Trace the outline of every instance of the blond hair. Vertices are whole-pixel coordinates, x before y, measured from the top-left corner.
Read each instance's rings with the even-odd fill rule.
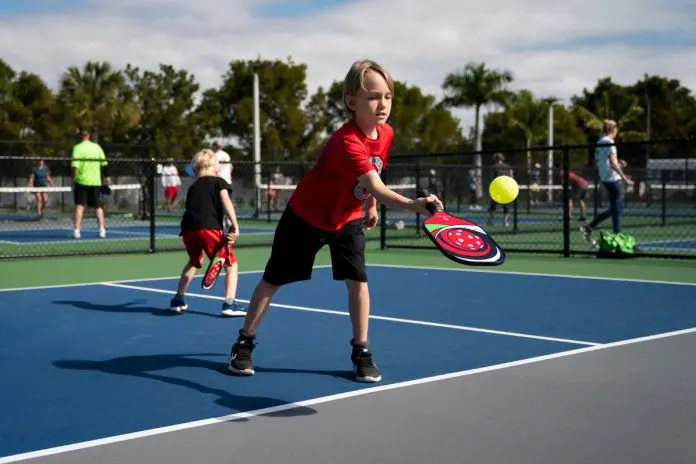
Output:
[[[394,81],[388,70],[374,61],[366,59],[354,62],[351,66],[344,79],[343,86],[343,101],[347,110],[352,114],[354,113],[348,106],[346,102],[347,97],[352,96],[356,96],[360,89],[365,90],[364,83],[365,79],[365,75],[368,71],[372,71],[381,75],[386,82],[390,92],[394,94]]]
[[[615,131],[618,127],[617,123],[613,120],[603,120],[602,130],[605,135],[608,135]]]
[[[201,150],[194,155],[192,162],[192,168],[194,173],[198,176],[213,175],[218,165],[217,158],[214,152],[210,149],[206,148]]]
[[[504,162],[505,160],[505,155],[499,152],[493,155],[493,159],[494,163]]]

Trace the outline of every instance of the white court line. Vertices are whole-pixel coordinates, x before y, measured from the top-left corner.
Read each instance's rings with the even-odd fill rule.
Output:
[[[367,388],[276,406],[218,417],[184,423],[114,436],[9,456],[0,459],[0,464],[5,464],[85,449],[179,431],[227,422],[244,418],[250,418],[310,406],[386,391],[420,385],[515,367],[602,350],[666,338],[692,333],[696,331],[696,327],[693,328],[587,347],[494,365],[396,383]]]
[[[696,286],[696,283],[692,282],[665,281],[615,277],[589,276],[569,274],[558,274],[529,272],[486,270],[478,268],[459,267],[453,268],[430,266],[400,265],[381,264],[369,264],[369,267],[398,268],[404,269],[441,271],[464,272],[483,273],[503,275],[507,274],[512,275],[569,279],[600,280],[622,282],[651,284],[685,286]]]
[[[109,281],[98,281],[82,283],[66,284],[58,284],[42,286],[22,287],[0,289],[0,292],[27,291],[60,288],[94,286],[98,285],[116,283],[131,283],[155,281],[178,279],[181,276],[177,275],[175,276],[171,276],[147,278],[143,278]],[[261,274],[265,270],[255,270],[251,271],[241,271],[237,273],[240,275]],[[315,265],[312,269],[320,269],[330,267],[332,265]],[[203,274],[193,276],[195,278],[202,278]]]
[[[384,316],[370,315],[370,319],[442,328],[514,337],[589,346],[601,345],[598,343],[560,338],[513,332],[449,324],[407,319]],[[275,303],[271,303],[270,306],[286,309],[326,314],[345,316],[349,316],[348,311],[341,311],[286,304]],[[173,295],[176,294],[176,290],[168,290],[115,283],[105,283],[101,285],[113,287]],[[204,294],[192,293],[187,292],[186,296],[224,301],[224,297]],[[238,302],[249,303],[249,300],[237,299]]]

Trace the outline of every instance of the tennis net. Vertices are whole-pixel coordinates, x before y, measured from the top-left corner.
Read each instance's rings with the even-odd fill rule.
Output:
[[[9,220],[8,216],[30,216],[37,213],[37,201],[42,200],[44,204],[44,216],[51,215],[72,214],[74,207],[73,186],[21,187],[0,187],[0,216],[5,220]],[[144,208],[143,201],[142,188],[141,184],[119,184],[110,186],[111,194],[102,196],[105,212],[111,215],[122,214],[129,214],[135,216],[141,216]],[[43,193],[43,199],[38,195]]]

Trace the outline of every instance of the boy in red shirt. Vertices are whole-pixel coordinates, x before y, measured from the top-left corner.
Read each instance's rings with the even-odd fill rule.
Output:
[[[441,203],[435,196],[413,200],[396,193],[385,186],[379,175],[386,163],[393,136],[392,128],[386,123],[390,114],[394,89],[393,80],[387,71],[374,61],[356,61],[346,75],[343,89],[344,103],[353,116],[330,139],[321,153],[314,168],[302,178],[292,196],[277,226],[271,255],[262,278],[252,295],[244,325],[231,350],[228,370],[237,375],[254,375],[252,353],[257,329],[276,292],[282,285],[311,279],[313,265],[316,253],[325,245],[329,245],[334,280],[344,280],[348,291],[349,309],[353,330],[351,359],[358,382],[379,382],[382,375],[373,360],[368,343],[368,325],[370,306],[365,259],[365,239],[363,227],[372,228],[377,224],[377,200],[393,207],[405,209],[430,216],[425,206],[432,202]]]
[[[239,235],[239,228],[234,208],[229,195],[230,186],[225,179],[218,177],[219,165],[215,154],[209,149],[204,149],[195,155],[192,164],[197,179],[189,188],[186,198],[186,209],[181,222],[181,234],[189,259],[182,272],[175,297],[170,301],[170,307],[173,311],[180,312],[188,307],[184,299],[184,295],[197,269],[201,269],[204,252],[211,259],[223,239],[227,238],[230,248]],[[226,274],[225,285],[225,300],[222,307],[222,316],[245,316],[245,312],[235,301],[238,277],[238,264],[232,249],[224,266]],[[227,218],[232,225],[231,232],[224,234],[223,218]]]

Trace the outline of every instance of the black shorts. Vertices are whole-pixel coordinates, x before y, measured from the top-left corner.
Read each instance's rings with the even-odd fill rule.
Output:
[[[583,186],[571,186],[570,191],[570,198],[574,200],[584,200],[586,196],[587,188]]]
[[[491,213],[495,211],[496,211],[498,203],[493,200],[491,200],[489,204],[488,212]],[[503,204],[502,206],[503,212],[504,214],[508,214],[508,204]]]
[[[101,199],[101,186],[87,186],[75,183],[74,188],[74,201],[76,205],[85,206],[85,205],[92,208],[99,208],[102,206]]]
[[[315,256],[324,245],[329,245],[334,280],[343,280],[347,279],[362,282],[367,282],[365,259],[365,238],[362,219],[352,221],[337,231],[331,232],[314,228],[294,213],[288,205],[276,227],[271,256],[266,266],[263,278],[270,283],[277,286],[311,279]]]

